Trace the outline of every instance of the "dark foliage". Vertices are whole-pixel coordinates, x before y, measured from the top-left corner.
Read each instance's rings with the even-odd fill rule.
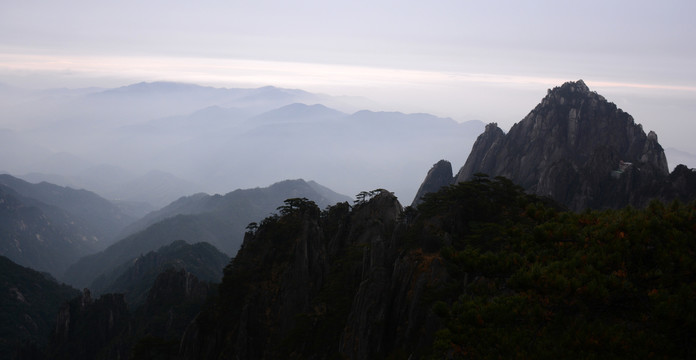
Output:
[[[55,327],[57,314],[60,307],[64,302],[78,294],[77,290],[63,284],[58,283],[48,275],[17,265],[5,257],[0,256],[0,354],[9,358],[40,358],[48,340],[49,335]]]

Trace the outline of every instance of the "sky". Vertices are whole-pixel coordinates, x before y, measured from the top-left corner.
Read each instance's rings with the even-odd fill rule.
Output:
[[[505,130],[525,116],[546,95],[546,90],[570,80],[583,79],[590,87],[632,115],[647,130],[656,130],[662,145],[696,153],[693,137],[696,125],[696,1],[591,1],[468,1],[464,0],[400,1],[282,1],[278,0],[232,1],[130,1],[75,1],[1,0],[0,5],[0,83],[29,88],[78,87],[116,87],[142,81],[179,81],[222,87],[254,87],[270,85],[338,95],[360,96],[374,100],[378,110],[431,113],[460,121],[473,120],[496,122]]]

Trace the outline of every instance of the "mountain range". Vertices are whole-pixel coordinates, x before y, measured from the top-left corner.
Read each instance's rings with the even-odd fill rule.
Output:
[[[8,175],[1,175],[0,180],[0,254],[7,257],[21,265],[28,266],[41,271],[47,271],[59,278],[67,267],[80,257],[91,253],[110,244],[117,232],[132,220],[111,203],[87,191],[79,191],[46,183],[32,184]]]
[[[253,222],[257,222],[275,211],[287,198],[309,198],[324,206],[351,200],[348,197],[338,194],[312,181],[296,180],[286,180],[264,188],[237,190],[224,195],[215,195],[199,194],[183,197],[160,210],[149,214],[125,229],[123,238],[102,251],[83,257],[69,267],[62,278],[80,288],[89,286],[99,276],[108,274],[121,265],[151,251],[156,250],[176,240],[183,240],[189,243],[208,242],[229,256],[234,256],[241,244],[247,225]]]
[[[89,189],[110,200],[147,202],[154,208],[160,208],[181,196],[198,192],[224,193],[236,188],[248,188],[284,179],[311,178],[340,192],[348,194],[387,186],[400,196],[411,199],[418,185],[417,178],[433,157],[444,156],[462,162],[484,125],[481,121],[460,122],[424,114],[409,114],[360,110],[366,101],[344,97],[334,97],[297,90],[268,87],[253,89],[227,89],[175,83],[142,83],[111,89],[86,89],[82,91],[62,89],[47,91],[0,90],[7,97],[0,108],[7,118],[0,135],[0,169],[34,182],[45,181],[78,189]]]
[[[665,153],[654,132],[646,132],[630,115],[590,89],[580,79],[551,89],[536,107],[506,133],[495,124],[485,126],[456,176],[449,161],[439,160],[427,174],[411,206],[403,207],[397,195],[381,186],[363,188],[354,201],[312,181],[286,180],[264,188],[239,189],[222,195],[191,193],[122,227],[112,246],[74,262],[62,277],[85,290],[79,296],[70,288],[63,294],[43,293],[64,301],[44,330],[2,344],[19,357],[35,359],[244,358],[264,359],[287,358],[423,359],[432,358],[691,358],[696,352],[693,290],[696,283],[695,241],[696,171],[680,164],[670,173]],[[348,114],[323,105],[293,103],[259,111],[271,92],[279,102],[306,93],[264,88],[240,97],[240,108],[210,105],[191,117],[169,114],[158,120],[135,119],[120,130],[174,137],[177,147],[162,146],[159,160],[217,166],[217,172],[197,172],[221,180],[248,149],[266,152],[279,174],[286,168],[309,172],[294,160],[320,164],[324,171],[351,182],[351,176],[372,177],[394,170],[395,163],[375,170],[370,163],[401,158],[412,160],[404,142],[416,148],[456,135],[469,125],[427,115],[361,111]],[[87,227],[72,218],[94,216],[93,223],[112,213],[69,206],[75,198],[95,209],[103,202],[94,194],[49,184],[30,184],[8,176],[0,186],[0,218],[4,249],[32,249],[53,244],[73,248],[69,254],[92,252],[96,237],[80,236]],[[220,93],[214,89],[166,84],[141,84],[123,89],[69,94],[77,105],[84,96],[95,96],[100,104],[154,101],[153,91],[182,101],[176,107],[192,106],[188,93],[213,100]],[[5,309],[18,309],[28,291],[3,278],[1,292],[8,294]],[[352,149],[365,171],[331,168],[327,163],[346,164],[331,147]],[[33,275],[39,287],[51,290],[51,278],[8,262],[7,271]],[[13,317],[0,311],[9,320],[6,329],[20,329],[39,317],[24,309],[25,317]],[[470,128],[452,153],[461,155],[460,147],[470,135]],[[146,135],[133,141],[135,149],[148,143]],[[264,168],[249,158],[246,171]],[[103,124],[90,124],[91,129],[108,129],[108,117]],[[44,252],[36,263],[55,261]],[[127,207],[108,202],[113,213]],[[209,119],[205,130],[191,124]],[[227,116],[248,116],[225,123]],[[167,134],[168,124],[178,129]]]

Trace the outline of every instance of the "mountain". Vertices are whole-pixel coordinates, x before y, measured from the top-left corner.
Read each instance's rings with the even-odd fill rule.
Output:
[[[237,251],[241,243],[245,229],[249,223],[258,221],[274,211],[288,198],[303,198],[314,199],[324,207],[342,201],[349,201],[350,198],[334,193],[315,183],[302,180],[286,180],[264,188],[236,190],[225,195],[215,195],[199,194],[183,197],[162,209],[149,214],[132,225],[122,239],[101,252],[84,257],[71,266],[65,273],[65,280],[80,287],[88,286],[99,275],[108,273],[125,262],[166,245],[175,240],[184,240],[189,243],[208,242],[228,255],[233,256]]]
[[[61,307],[46,355],[54,359],[252,358],[257,359],[297,358],[406,359],[458,358],[550,358],[579,359],[611,357],[642,358],[657,354],[665,358],[691,358],[696,350],[693,340],[696,318],[689,315],[696,305],[691,291],[696,284],[695,242],[696,228],[691,226],[696,204],[651,202],[646,208],[569,212],[551,199],[530,194],[507,178],[477,175],[470,181],[461,182],[426,195],[417,207],[402,208],[394,194],[382,189],[359,194],[353,206],[343,202],[322,210],[312,201],[298,198],[288,199],[278,211],[247,230],[242,247],[224,271],[220,287],[202,282],[185,270],[168,269],[157,275],[142,307],[130,312],[122,294],[105,294],[95,301],[88,290]],[[43,353],[41,346],[25,348],[30,355]],[[178,241],[172,248],[186,245]]]
[[[136,219],[121,211],[118,206],[90,191],[73,189],[44,182],[33,184],[7,174],[0,174],[0,183],[12,189],[25,198],[34,199],[41,203],[64,210],[74,219],[75,225],[87,233],[90,240],[96,249],[102,249],[110,245],[120,231]]]
[[[247,188],[281,179],[311,178],[343,193],[353,194],[361,191],[385,187],[392,189],[399,197],[412,199],[418,186],[419,174],[437,158],[446,158],[455,163],[463,163],[476,137],[485,125],[479,121],[460,122],[427,114],[371,111],[349,104],[355,99],[309,93],[303,90],[268,87],[253,89],[226,89],[176,83],[156,82],[135,84],[113,89],[87,89],[83,91],[53,90],[50,96],[32,92],[15,94],[26,101],[13,101],[12,123],[7,123],[6,142],[0,142],[0,169],[16,174],[41,173],[51,177],[31,179],[91,190],[108,199],[146,201],[158,208],[181,196],[197,192],[222,193],[235,188]],[[151,170],[166,173],[180,181],[157,191],[138,191],[151,185],[140,186],[130,181]]]
[[[192,274],[183,270],[167,269],[158,275],[148,292],[144,306],[135,311],[129,310],[122,294],[105,294],[95,300],[86,288],[84,293],[63,304],[57,316],[57,323],[52,336],[52,340],[46,351],[49,359],[77,359],[81,360],[100,359],[169,359],[176,358],[180,335],[200,310],[208,297],[213,297],[216,286],[199,280]]]
[[[182,197],[157,211],[152,212],[129,226],[124,232],[124,236],[143,230],[159,221],[179,215],[186,215],[206,213],[219,214],[220,217],[253,217],[248,222],[244,222],[244,227],[250,222],[262,218],[275,210],[286,198],[305,197],[313,200],[323,207],[350,200],[347,196],[339,194],[313,181],[306,181],[299,179],[282,181],[265,188],[243,189],[238,189],[223,195],[210,195],[202,193]]]
[[[456,183],[468,180],[478,173],[507,177],[533,193],[551,198],[575,210],[590,208],[617,208],[629,205],[643,207],[652,199],[665,193],[661,188],[670,187],[668,166],[664,151],[654,132],[645,133],[630,115],[590,89],[580,80],[551,89],[538,105],[522,120],[514,125],[506,135],[496,124],[488,124],[485,130],[477,139],[465,163],[456,175]],[[696,192],[683,189],[681,200],[688,201],[696,197]]]
[[[64,284],[60,284],[48,275],[16,264],[4,256],[0,256],[0,353],[4,354],[3,357],[14,358],[14,354],[18,351],[17,358],[30,358],[47,345],[51,333],[55,327],[56,321],[56,315],[62,303],[76,296],[80,292]]]
[[[247,121],[255,125],[262,124],[264,125],[280,123],[298,123],[336,121],[349,115],[327,107],[321,104],[308,105],[300,103],[295,103],[280,108],[269,111],[251,118]]]
[[[186,159],[185,164],[191,164],[190,177],[197,182],[210,184],[216,189],[240,182],[242,172],[248,184],[265,183],[281,174],[285,178],[309,177],[348,194],[383,187],[393,189],[398,196],[412,198],[418,185],[414,180],[425,166],[431,165],[432,157],[444,157],[463,162],[475,139],[484,126],[481,121],[459,122],[426,114],[406,114],[395,112],[360,111],[349,115],[318,105],[294,104],[250,118],[238,127],[194,141],[187,142],[180,146],[185,152],[175,149],[162,154],[158,163],[166,164],[174,159]],[[208,174],[204,180],[198,174]]]
[[[128,331],[131,315],[124,300],[123,294],[107,294],[93,300],[88,289],[84,289],[83,294],[63,303],[56,317],[56,323],[47,352],[50,359],[93,359],[97,358],[110,359],[126,358],[125,344],[128,337]],[[113,341],[118,336],[123,336],[117,341]]]
[[[689,358],[696,350],[693,341],[696,318],[687,315],[696,305],[691,290],[696,282],[695,243],[696,228],[690,226],[696,203],[664,205],[656,200],[644,209],[568,212],[550,199],[529,194],[506,178],[480,176],[427,195],[418,208],[402,209],[396,198],[386,190],[376,191],[351,207],[342,203],[322,211],[310,201],[291,202],[280,215],[264,219],[256,230],[247,233],[241,249],[227,268],[214,306],[205,307],[183,334],[179,356],[185,359],[214,358],[274,359],[279,358],[423,359],[440,358],[558,358],[581,359],[600,357],[639,358],[655,354],[668,358]]]
[[[64,210],[21,195],[7,186],[0,184],[0,254],[23,266],[27,266],[40,271],[47,271],[57,278],[61,277],[68,266],[82,256],[92,253],[97,239],[93,234],[79,225],[81,221]]]
[[[158,275],[167,269],[183,269],[203,282],[218,283],[222,280],[222,270],[229,262],[230,258],[208,243],[187,244],[184,240],[179,240],[126,262],[108,274],[104,274],[95,279],[89,287],[93,295],[98,295],[108,293],[125,293],[125,300],[131,309],[137,308],[145,302],[149,290]]]
[[[442,188],[453,183],[455,179],[453,177],[452,166],[450,162],[445,160],[441,160],[434,164],[428,172],[425,179],[418,190],[411,206],[414,207],[421,203],[424,196],[429,193],[434,193],[438,191]]]

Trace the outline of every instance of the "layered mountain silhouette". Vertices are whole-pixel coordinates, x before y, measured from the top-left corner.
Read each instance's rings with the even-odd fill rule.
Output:
[[[120,207],[90,191],[82,189],[78,190],[73,188],[60,186],[45,182],[35,184],[7,174],[0,174],[0,183],[12,189],[23,197],[36,200],[38,204],[49,205],[43,207],[44,212],[50,207],[62,209],[71,215],[77,227],[85,229],[86,233],[90,234],[88,242],[93,242],[95,249],[102,249],[108,246],[125,227],[137,219],[123,211]]]
[[[176,240],[183,240],[189,243],[208,242],[230,256],[234,255],[241,244],[247,225],[259,221],[276,210],[287,198],[304,198],[313,199],[324,207],[339,202],[351,200],[350,198],[336,193],[312,181],[296,180],[286,180],[264,188],[237,190],[224,195],[215,195],[199,194],[183,197],[162,209],[151,213],[135,223],[126,230],[123,238],[103,251],[84,257],[72,265],[65,273],[65,280],[79,287],[89,286],[98,276],[110,273],[122,264],[141,255],[158,249]]]
[[[104,234],[97,224],[91,220],[101,221],[107,218],[99,218],[99,211],[105,208],[91,207],[85,202],[85,209],[94,211],[95,216],[90,219],[76,215],[60,207],[47,204],[35,199],[24,196],[6,185],[0,184],[0,254],[23,266],[27,266],[37,270],[50,272],[54,276],[60,279],[67,267],[81,257],[96,251],[100,242],[99,234]],[[106,225],[113,223],[106,221]]]
[[[156,250],[129,260],[110,272],[95,279],[89,287],[93,296],[109,293],[123,293],[129,308],[134,309],[145,303],[148,292],[158,275],[167,269],[184,270],[193,275],[199,280],[211,283],[219,283],[222,279],[222,269],[228,264],[230,257],[221,252],[213,246],[207,243],[189,244],[182,240],[178,240]]]
[[[670,175],[664,151],[654,132],[645,133],[641,125],[636,123],[630,115],[589,88],[580,80],[551,89],[538,105],[506,134],[494,123],[487,125],[485,131],[477,139],[466,162],[455,176],[450,175],[450,184],[470,180],[477,173],[506,177],[533,193],[551,198],[573,210],[589,208],[617,208],[629,205],[643,207],[653,198],[669,201],[675,199],[687,201],[696,197],[696,189],[686,187],[696,176],[692,171],[677,171]],[[446,164],[438,163],[432,168],[413,203],[419,202],[424,193],[443,185],[443,179],[448,177]]]
[[[50,93],[35,91],[13,92],[9,98],[13,106],[3,109],[8,115],[7,130],[0,130],[0,169],[37,182],[46,181],[64,186],[89,189],[110,200],[146,202],[157,209],[182,196],[198,192],[223,193],[236,188],[249,188],[281,179],[310,178],[341,192],[351,194],[382,187],[390,188],[400,197],[412,199],[424,168],[430,165],[433,158],[441,156],[461,163],[485,123],[475,120],[462,122],[426,114],[370,111],[380,107],[350,98],[309,93],[301,90],[266,87],[255,89],[227,89],[176,83],[157,82],[135,84],[114,89],[88,89],[83,91],[55,90]]]

